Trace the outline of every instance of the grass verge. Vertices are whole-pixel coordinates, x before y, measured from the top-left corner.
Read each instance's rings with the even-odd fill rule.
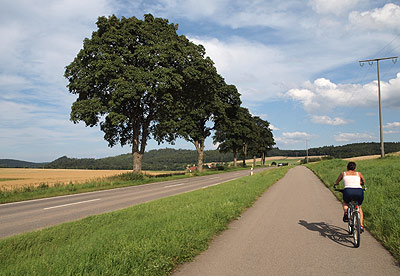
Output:
[[[205,189],[158,200],[111,213],[89,217],[79,221],[68,223],[35,232],[7,238],[0,240],[0,275],[153,275],[166,275],[178,265],[193,259],[197,255],[208,248],[209,242],[215,235],[224,230],[229,222],[239,217],[244,210],[252,205],[267,188],[284,176],[289,168],[281,168],[266,171]]]
[[[365,160],[357,161],[357,170],[363,173],[366,180],[367,191],[365,193],[365,199],[363,203],[364,219],[364,223],[369,232],[373,234],[394,256],[400,263],[400,185],[399,181],[400,177],[400,156],[389,156],[382,159]],[[309,164],[308,167],[314,171],[326,185],[333,191],[333,185],[338,176],[341,171],[345,171],[348,161],[340,160],[332,160]],[[342,194],[338,192],[334,192],[337,197],[342,201]]]
[[[27,185],[19,188],[15,188],[11,190],[7,189],[0,189],[0,204],[27,200],[51,197],[95,191],[131,186],[135,186],[145,184],[179,179],[220,173],[245,169],[249,169],[251,167],[244,168],[238,167],[236,168],[227,168],[221,171],[215,170],[206,170],[201,173],[181,174],[175,175],[170,173],[159,176],[145,175],[139,175],[131,173],[126,173],[115,176],[93,180],[82,183],[75,183],[71,182],[68,184],[60,183],[52,185],[48,185],[46,182],[38,186]]]

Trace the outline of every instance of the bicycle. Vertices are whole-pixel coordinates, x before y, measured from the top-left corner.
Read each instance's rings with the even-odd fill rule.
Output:
[[[354,200],[351,200],[348,204],[347,215],[348,213],[348,230],[349,234],[353,236],[354,242],[354,247],[357,248],[360,246],[361,239],[361,235],[360,214],[358,202]],[[334,185],[334,191],[338,191],[343,193],[344,189],[337,189],[336,186],[338,185]],[[364,185],[363,189],[365,192],[366,188]]]

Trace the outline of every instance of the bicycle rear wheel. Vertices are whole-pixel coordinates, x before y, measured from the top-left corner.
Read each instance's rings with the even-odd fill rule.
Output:
[[[354,247],[357,248],[360,246],[360,220],[358,212],[357,212],[353,214],[353,233],[354,243]]]
[[[348,211],[348,231],[350,235],[353,233],[353,225],[354,225],[353,223],[352,212],[353,214],[351,206],[349,206]]]

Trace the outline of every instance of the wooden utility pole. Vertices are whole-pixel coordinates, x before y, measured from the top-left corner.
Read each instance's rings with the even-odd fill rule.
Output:
[[[382,117],[381,99],[380,84],[379,64],[380,59],[381,60],[386,60],[390,59],[395,60],[399,57],[395,57],[379,58],[375,59],[363,60],[359,61],[360,65],[361,66],[362,66],[364,62],[368,62],[371,66],[376,60],[377,66],[377,70],[378,90],[379,110],[379,115],[380,133],[381,153],[381,157],[382,159],[385,155],[384,146],[383,136]]]
[[[306,139],[306,163],[309,163],[308,148],[308,139]]]

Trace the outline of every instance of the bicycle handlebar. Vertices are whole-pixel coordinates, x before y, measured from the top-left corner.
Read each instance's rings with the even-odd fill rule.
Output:
[[[339,189],[335,188],[337,187],[337,183],[336,185],[335,183],[333,187],[334,191],[342,192],[345,190],[343,189]],[[362,187],[363,191],[366,191],[367,190],[367,186],[366,188],[365,184],[361,185],[364,187]]]

